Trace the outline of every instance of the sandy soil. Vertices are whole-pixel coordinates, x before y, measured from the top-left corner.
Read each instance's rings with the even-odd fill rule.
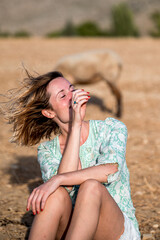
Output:
[[[127,125],[129,135],[127,147],[127,164],[130,171],[130,177],[133,203],[136,209],[136,215],[139,222],[140,230],[142,235],[146,240],[146,234],[150,234],[150,239],[160,239],[160,167],[160,139],[159,135],[160,129],[160,69],[159,65],[160,61],[160,40],[154,40],[149,38],[139,39],[134,39],[130,38],[126,39],[75,39],[57,39],[51,40],[34,38],[28,40],[14,39],[0,40],[0,92],[5,93],[8,89],[13,88],[18,86],[18,82],[24,77],[24,73],[22,69],[22,63],[31,71],[35,71],[40,73],[44,73],[51,70],[58,59],[65,55],[76,53],[83,51],[101,48],[108,48],[114,50],[122,57],[124,66],[122,74],[117,84],[121,90],[123,97],[123,116],[119,119]],[[0,161],[0,239],[27,239],[27,235],[30,228],[33,217],[32,212],[25,212],[27,198],[32,189],[41,183],[41,174],[36,159],[36,147],[29,148],[16,146],[8,141],[11,136],[10,126],[6,124],[1,116],[0,121],[0,138],[1,142]],[[115,107],[115,100],[106,85],[102,82],[91,85],[84,86],[90,93],[98,98],[92,104],[88,104],[88,109],[86,119],[104,119],[109,116],[114,117]],[[111,111],[102,111],[98,99],[102,101]]]

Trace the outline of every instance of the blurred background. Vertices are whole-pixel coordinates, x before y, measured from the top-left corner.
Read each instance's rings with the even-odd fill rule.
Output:
[[[108,117],[113,117],[125,123],[128,129],[128,138],[126,158],[130,173],[131,193],[143,240],[156,240],[160,239],[160,160],[160,140],[159,136],[160,128],[160,9],[160,0],[130,0],[126,1],[116,0],[84,0],[69,0],[65,1],[49,0],[26,0],[0,0],[0,94],[6,95],[8,90],[18,87],[21,81],[25,76],[23,65],[33,74],[43,74],[56,68],[61,63],[66,61],[74,63],[69,69],[70,79],[75,81],[76,86],[83,88],[91,93],[91,98],[88,104],[86,119],[104,119]],[[41,183],[41,175],[37,160],[37,146],[27,148],[11,144],[9,140],[12,136],[11,127],[0,115],[0,139],[1,143],[0,158],[0,239],[28,239],[28,235],[33,218],[32,211],[26,213],[26,201],[32,189]],[[96,71],[104,76],[95,81],[93,76]],[[120,98],[121,114],[117,115],[118,102]],[[114,77],[115,69],[120,66],[119,74]],[[2,95],[0,102],[5,101]],[[100,53],[98,58],[96,53]],[[106,60],[102,57],[103,53]],[[104,81],[107,77],[108,82]]]
[[[65,1],[47,0],[45,1],[41,0],[37,1],[30,0],[26,1],[22,0],[0,0],[0,37],[15,36],[15,37],[22,36],[46,36],[51,37],[63,35],[64,36],[132,36],[142,36],[149,35],[158,37],[160,34],[160,0],[129,0],[125,1],[117,0],[101,0],[97,1],[93,0],[71,0]]]

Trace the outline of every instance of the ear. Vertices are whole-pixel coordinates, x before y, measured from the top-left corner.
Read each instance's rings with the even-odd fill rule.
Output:
[[[42,112],[42,115],[48,118],[52,118],[51,119],[55,117],[56,115],[54,111],[49,109],[44,109],[40,112]]]

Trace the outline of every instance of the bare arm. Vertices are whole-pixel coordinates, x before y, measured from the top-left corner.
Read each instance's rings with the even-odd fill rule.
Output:
[[[44,209],[45,204],[47,199],[52,193],[56,191],[56,189],[60,186],[69,186],[78,185],[89,179],[94,179],[100,182],[107,182],[107,176],[114,173],[118,171],[118,164],[102,164],[104,165],[95,166],[80,170],[56,175],[51,178],[50,180],[43,184],[38,187],[38,188],[34,189],[28,200],[27,207],[28,211],[31,205],[32,207],[32,211],[35,213],[40,211],[40,209]]]
[[[107,181],[107,176],[110,174],[112,174],[118,171],[118,165],[117,163],[113,164],[107,163],[109,164],[104,164],[97,166],[93,166],[88,168],[62,174],[59,175],[60,181],[60,185],[69,186],[75,185],[79,185],[85,181],[89,179],[93,179],[98,181],[102,183],[106,183]]]
[[[58,173],[58,174],[67,172],[74,171],[78,169],[79,159],[79,154],[80,142],[81,126],[73,126],[71,130],[71,132],[68,139],[67,145],[63,154],[61,162],[59,166]]]
[[[72,123],[71,130],[68,137],[68,142],[67,140],[66,146],[60,165],[59,164],[58,174],[72,171],[78,170],[79,160],[80,139],[81,135],[81,128],[82,124],[81,113],[81,106],[88,101],[88,92],[87,92],[80,90],[75,90],[72,95]],[[78,103],[74,104],[74,102],[75,101]]]

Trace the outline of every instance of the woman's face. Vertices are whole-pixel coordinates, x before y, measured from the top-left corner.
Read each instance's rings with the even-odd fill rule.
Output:
[[[72,121],[72,110],[73,112],[72,105],[72,92],[76,90],[75,89],[74,87],[69,81],[62,77],[57,77],[59,78],[54,79],[48,84],[47,89],[47,93],[51,94],[50,95],[50,97],[49,102],[53,109],[54,110],[49,110],[51,114],[52,115],[47,117],[53,118],[56,123],[57,121],[57,124],[62,123],[70,123],[68,122]],[[84,119],[86,110],[86,104],[84,104],[81,108],[81,114],[82,120]]]

